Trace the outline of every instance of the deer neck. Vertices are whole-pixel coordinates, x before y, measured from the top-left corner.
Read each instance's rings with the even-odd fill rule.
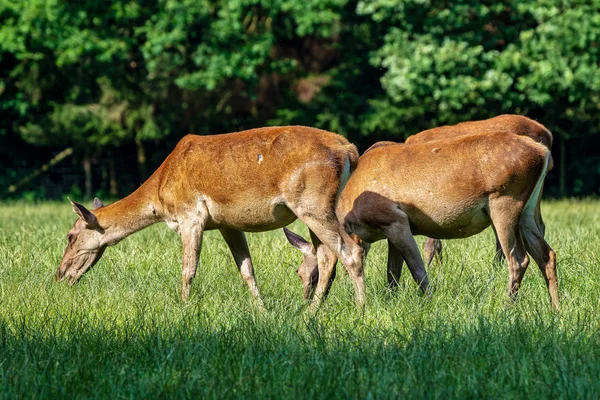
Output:
[[[98,209],[94,211],[98,219],[100,225],[105,231],[105,244],[110,245],[115,244],[127,236],[162,220],[158,214],[155,192],[145,184],[128,196],[112,204]]]

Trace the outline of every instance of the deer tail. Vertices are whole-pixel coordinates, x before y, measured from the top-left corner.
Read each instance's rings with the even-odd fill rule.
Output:
[[[544,183],[544,180],[552,160],[551,154],[548,149],[544,148],[545,152],[543,168],[532,193],[529,198],[525,206],[521,215],[521,221],[528,225],[535,224],[536,219],[535,216],[536,209],[539,203],[539,198],[541,195]]]

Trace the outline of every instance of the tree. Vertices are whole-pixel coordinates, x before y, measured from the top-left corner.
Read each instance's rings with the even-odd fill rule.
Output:
[[[600,32],[599,1],[534,0],[498,2],[469,0],[434,2],[427,0],[313,0],[301,2],[294,0],[119,0],[67,3],[56,0],[0,1],[0,134],[3,140],[0,164],[7,172],[0,180],[6,186],[27,181],[17,169],[37,171],[40,178],[39,167],[51,165],[70,148],[74,160],[83,166],[87,196],[98,189],[95,177],[100,177],[113,196],[118,196],[117,180],[129,188],[144,180],[185,133],[211,134],[276,124],[305,124],[344,133],[363,150],[379,139],[399,140],[422,129],[505,113],[525,114],[544,123],[554,132],[557,144],[554,153],[561,179],[556,185],[551,176],[546,193],[569,194],[597,193],[600,186],[599,106],[598,39]],[[40,149],[50,150],[45,160],[19,156],[24,149],[41,155]],[[574,158],[573,151],[585,154]]]
[[[540,120],[558,137],[561,194],[565,194],[566,140],[575,137],[593,139],[597,144],[600,100],[598,41],[600,30],[600,18],[596,11],[600,3],[596,1],[563,2],[559,1],[533,1],[483,2],[466,0],[439,3],[422,0],[415,0],[399,3],[387,0],[361,1],[357,11],[389,26],[385,36],[385,44],[372,54],[372,64],[386,70],[381,82],[386,94],[372,100],[372,110],[363,127],[370,132],[386,131],[401,138],[426,128],[468,120],[485,118],[507,112],[527,115]]]

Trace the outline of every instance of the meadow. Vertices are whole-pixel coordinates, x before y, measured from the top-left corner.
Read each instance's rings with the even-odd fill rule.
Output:
[[[363,311],[355,306],[351,281],[338,264],[337,279],[325,304],[315,316],[309,315],[295,269],[302,256],[287,243],[281,230],[248,236],[258,282],[267,311],[258,311],[218,231],[205,234],[200,263],[189,303],[181,303],[181,244],[178,236],[163,224],[153,226],[108,249],[99,263],[72,288],[53,279],[67,242],[66,235],[76,217],[68,203],[0,203],[0,398],[284,398],[597,398],[600,388],[600,201],[595,200],[547,201],[541,206],[546,223],[546,239],[557,253],[561,312],[552,311],[543,278],[532,260],[516,302],[507,301],[508,267],[493,263],[494,241],[490,229],[470,239],[446,241],[444,264],[434,263],[428,271],[434,291],[431,297],[421,296],[405,266],[398,290],[387,290],[385,277],[386,251],[384,241],[374,245],[365,266],[367,304]],[[307,237],[306,228],[298,221],[291,228]]]

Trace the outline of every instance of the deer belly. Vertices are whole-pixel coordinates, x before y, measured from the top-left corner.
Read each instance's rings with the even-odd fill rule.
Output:
[[[248,232],[262,232],[281,228],[293,222],[297,217],[286,205],[281,202],[275,201],[256,200],[242,204],[232,204],[222,205],[214,203],[207,205],[209,210],[210,218],[209,229],[230,228]]]
[[[491,220],[485,206],[480,204],[469,207],[448,207],[443,209],[427,211],[421,211],[409,214],[409,218],[412,230],[415,235],[423,235],[434,238],[442,239],[463,238],[471,236],[481,232],[491,224]]]

